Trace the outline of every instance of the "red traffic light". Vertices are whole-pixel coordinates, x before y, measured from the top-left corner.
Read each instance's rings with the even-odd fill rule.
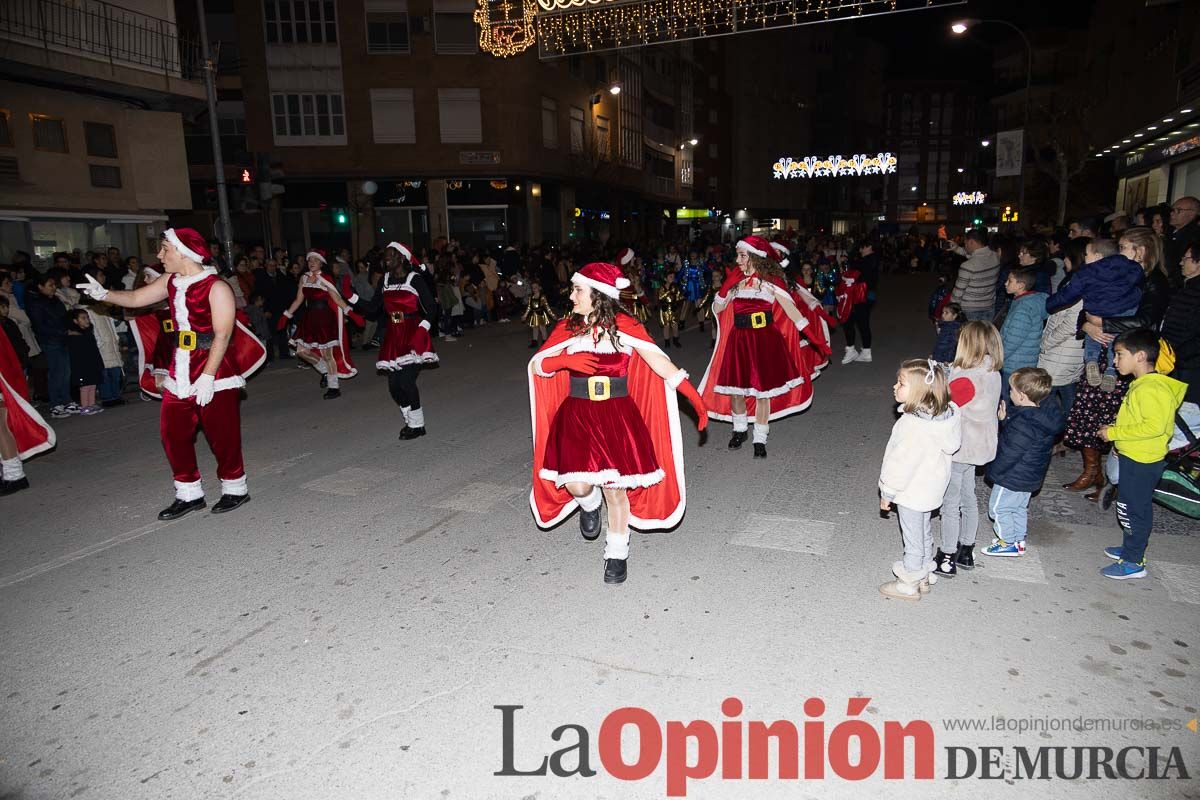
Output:
[[[251,170],[246,168],[242,168],[240,176],[241,183],[245,184],[249,184],[253,183],[253,176]]]

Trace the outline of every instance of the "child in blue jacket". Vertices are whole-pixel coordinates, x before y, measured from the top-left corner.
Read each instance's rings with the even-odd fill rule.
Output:
[[[1026,367],[1036,367],[1038,361],[1043,328],[1047,317],[1046,294],[1034,291],[1038,275],[1032,270],[1017,268],[1010,272],[1005,283],[1005,289],[1013,298],[1000,332],[1003,345],[1004,367],[1001,374],[1002,382],[1002,399],[1008,400],[1009,379],[1016,370]]]
[[[996,457],[987,468],[986,478],[994,484],[987,506],[996,536],[992,544],[983,550],[984,555],[1014,557],[1025,554],[1029,503],[1032,494],[1040,488],[1047,472],[1055,439],[1066,426],[1065,414],[1058,400],[1051,396],[1052,379],[1048,372],[1039,368],[1020,368],[1011,375],[1009,389],[1011,403],[1001,403],[999,414],[1001,420]]]

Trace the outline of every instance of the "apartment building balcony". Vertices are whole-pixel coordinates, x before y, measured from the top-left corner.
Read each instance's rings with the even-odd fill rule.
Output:
[[[131,97],[153,108],[168,107],[182,98],[200,100],[204,99],[199,38],[184,34],[173,20],[141,13],[96,0],[1,0],[0,5],[0,65],[9,77],[38,85],[91,89]],[[174,12],[169,0],[163,0],[161,7],[164,15]]]

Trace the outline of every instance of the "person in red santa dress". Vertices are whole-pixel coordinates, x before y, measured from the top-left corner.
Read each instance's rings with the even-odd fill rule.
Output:
[[[684,514],[686,498],[677,392],[685,395],[698,414],[698,428],[703,431],[708,422],[704,403],[684,372],[672,363],[641,324],[621,308],[618,295],[630,284],[616,265],[591,262],[571,277],[572,313],[557,325],[544,345],[528,364],[534,449],[530,503],[538,527],[548,528],[558,524],[579,507],[581,535],[595,541],[601,530],[600,507],[608,504],[604,583],[622,583],[626,580],[631,526],[641,531],[668,529],[678,524]]]
[[[302,304],[306,307],[290,340],[299,358],[313,366],[321,375],[320,386],[327,389],[323,396],[326,400],[340,397],[340,379],[353,377],[358,371],[349,357],[350,349],[349,333],[344,323],[344,316],[350,316],[361,328],[366,323],[350,307],[359,300],[356,294],[344,299],[332,281],[332,275],[326,274],[327,260],[322,252],[314,250],[306,254],[308,270],[300,279],[296,297],[290,307],[284,311],[278,322],[278,329],[283,331]]]
[[[770,244],[760,237],[750,235],[737,243],[737,269],[732,269],[713,302],[718,339],[699,390],[712,418],[733,423],[729,449],[739,449],[748,437],[748,418],[754,415],[754,458],[765,458],[770,421],[802,411],[812,403],[812,380],[818,360],[805,337],[814,336],[812,323],[798,309]]]
[[[836,327],[836,322],[825,310],[818,299],[806,287],[791,279],[787,271],[790,263],[790,250],[780,242],[772,241],[773,257],[777,260],[787,279],[787,286],[800,313],[816,326],[805,333],[807,338],[819,354],[812,377],[814,380],[828,364],[832,351],[831,326]]]
[[[239,401],[246,379],[266,361],[266,347],[236,318],[234,294],[210,264],[212,256],[203,237],[192,228],[166,229],[157,255],[168,276],[133,291],[107,290],[89,277],[89,282],[76,287],[93,299],[128,308],[148,307],[166,300],[171,313],[171,330],[163,332],[173,349],[167,376],[162,385],[160,432],[165,452],[174,475],[175,501],[157,515],[160,520],[172,520],[206,506],[195,450],[197,428],[201,428],[217,461],[217,475],[221,482],[221,496],[212,513],[230,512],[250,500],[242,455]]]
[[[161,386],[167,376],[173,352],[173,341],[171,337],[174,327],[171,311],[165,301],[150,308],[136,309],[126,314],[138,352],[138,380],[143,400],[161,400]],[[162,279],[162,264],[144,266],[134,284],[134,290]]]
[[[387,373],[389,393],[402,412],[406,424],[398,436],[402,441],[426,435],[424,413],[417,385],[417,378],[422,368],[439,362],[431,335],[434,301],[423,278],[412,266],[413,254],[411,248],[399,242],[390,242],[385,251],[385,262],[390,269],[384,276],[372,304],[380,307],[386,327],[386,334],[376,362],[376,369]]]
[[[0,330],[0,497],[29,488],[30,484],[24,472],[23,461],[54,447],[56,442],[55,433],[30,402],[30,393],[19,358],[4,332]]]

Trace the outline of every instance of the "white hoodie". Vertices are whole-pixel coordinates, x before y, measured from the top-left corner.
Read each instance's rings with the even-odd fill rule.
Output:
[[[949,409],[934,419],[921,412],[903,413],[895,424],[883,458],[878,488],[884,498],[915,511],[931,511],[940,507],[950,479],[952,456],[961,447],[961,414],[957,405],[951,404]]]

